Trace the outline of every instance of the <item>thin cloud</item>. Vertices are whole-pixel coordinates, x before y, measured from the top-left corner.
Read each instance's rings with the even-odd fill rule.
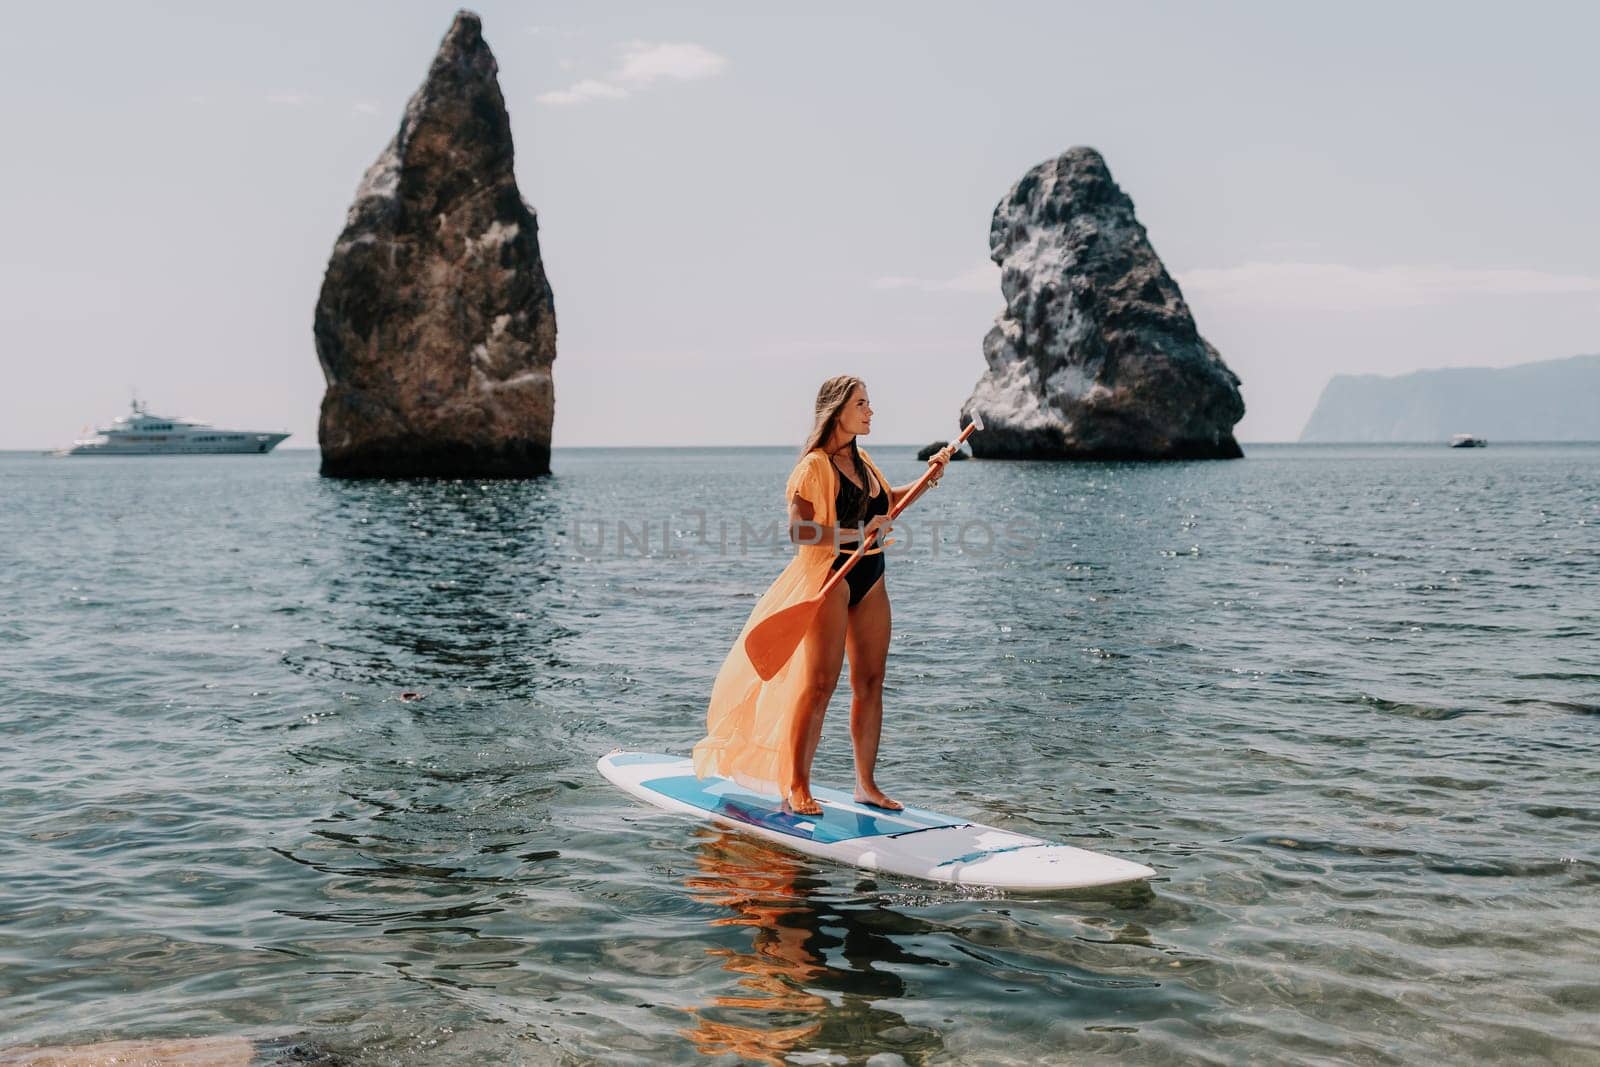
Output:
[[[377,114],[378,110],[376,104],[365,101],[359,101],[354,104],[351,112],[355,115],[364,116]]]
[[[1213,302],[1249,306],[1268,306],[1298,310],[1363,310],[1425,306],[1469,298],[1600,293],[1600,277],[1506,268],[1494,269],[1401,265],[1366,269],[1333,263],[1293,262],[1254,262],[1235,267],[1195,269],[1178,274],[1178,281],[1187,296]]]
[[[982,263],[957,276],[944,279],[931,279],[903,276],[885,276],[874,279],[871,283],[872,288],[882,290],[914,290],[928,292],[959,292],[993,294],[999,293],[999,277],[996,268],[991,263]]]
[[[617,80],[638,84],[647,84],[661,79],[684,80],[701,80],[719,75],[729,62],[725,57],[695,43],[654,43],[635,41],[624,45],[620,67],[614,76]]]
[[[280,91],[269,93],[265,97],[266,102],[276,105],[289,106],[301,106],[313,101],[313,97],[308,94],[297,91]]]
[[[587,79],[578,82],[567,89],[544,93],[536,97],[537,102],[549,105],[563,106],[577,104],[599,99],[625,99],[629,94],[627,90],[607,82],[591,79]]]
[[[861,356],[896,355],[910,353],[950,351],[952,344],[948,339],[929,340],[848,338],[801,338],[775,342],[760,346],[758,350],[763,354],[783,356],[798,356],[838,355]]]
[[[624,99],[631,95],[628,87],[637,90],[665,80],[684,81],[701,80],[719,75],[727,67],[727,58],[700,45],[686,42],[667,42],[657,43],[634,41],[621,45],[621,55],[612,73],[603,79],[584,79],[565,89],[548,92],[535,97],[539,103],[556,106],[567,106],[603,99]]]
[[[1284,260],[1297,256],[1303,256],[1320,252],[1323,246],[1321,242],[1309,240],[1289,239],[1260,242],[1257,247],[1259,254]]]

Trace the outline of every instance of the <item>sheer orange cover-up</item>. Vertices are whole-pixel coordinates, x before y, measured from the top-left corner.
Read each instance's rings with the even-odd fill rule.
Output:
[[[819,545],[797,545],[796,554],[757,603],[726,658],[713,685],[707,716],[707,734],[693,749],[696,776],[719,775],[763,793],[786,797],[793,787],[794,714],[808,677],[809,638],[775,676],[763,683],[745,651],[745,637],[753,627],[773,613],[813,596],[827,579],[837,552],[829,532],[837,525],[835,504],[841,477],[826,453],[816,448],[802,457],[789,477],[785,492],[785,503],[797,495],[812,504],[813,521],[823,529]],[[885,493],[890,484],[863,449],[864,463]]]

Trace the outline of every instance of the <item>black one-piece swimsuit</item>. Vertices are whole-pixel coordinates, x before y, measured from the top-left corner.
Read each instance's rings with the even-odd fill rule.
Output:
[[[839,526],[860,528],[878,515],[887,514],[889,508],[887,488],[880,485],[878,494],[868,497],[868,490],[857,486],[836,467],[840,484],[836,502],[836,520]],[[860,562],[844,576],[849,589],[849,607],[855,607],[885,574],[884,554],[880,551],[864,555]],[[838,569],[854,552],[853,548],[848,551],[841,551],[831,565],[831,569]],[[858,468],[870,485],[871,477],[864,464],[858,464]]]

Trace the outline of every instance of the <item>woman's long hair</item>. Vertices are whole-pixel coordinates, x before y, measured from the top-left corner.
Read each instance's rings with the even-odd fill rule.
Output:
[[[851,375],[839,375],[825,381],[820,388],[815,403],[815,419],[813,427],[802,450],[802,455],[825,445],[829,440],[837,424],[839,413],[857,387],[864,387],[865,383],[858,377]],[[862,468],[856,440],[852,438],[851,442],[852,458],[857,462],[857,470]]]

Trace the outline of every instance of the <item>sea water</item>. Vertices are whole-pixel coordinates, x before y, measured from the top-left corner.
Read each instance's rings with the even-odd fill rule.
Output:
[[[638,806],[596,774],[594,759],[617,747],[685,753],[698,737],[709,684],[756,598],[784,563],[782,486],[793,450],[556,450],[553,477],[525,482],[324,480],[310,451],[259,457],[0,459],[0,1047],[242,1034],[262,1061],[382,1064],[765,1061],[805,1063],[1600,1062],[1600,445],[1487,448],[1256,446],[1242,462],[1142,464],[961,463],[899,523],[886,577],[894,611],[880,782],[906,801],[1153,865],[1150,889],[1061,897],[995,894],[864,875]],[[829,715],[817,779],[849,784],[847,678]],[[919,471],[911,448],[880,447],[877,458],[896,481]]]

